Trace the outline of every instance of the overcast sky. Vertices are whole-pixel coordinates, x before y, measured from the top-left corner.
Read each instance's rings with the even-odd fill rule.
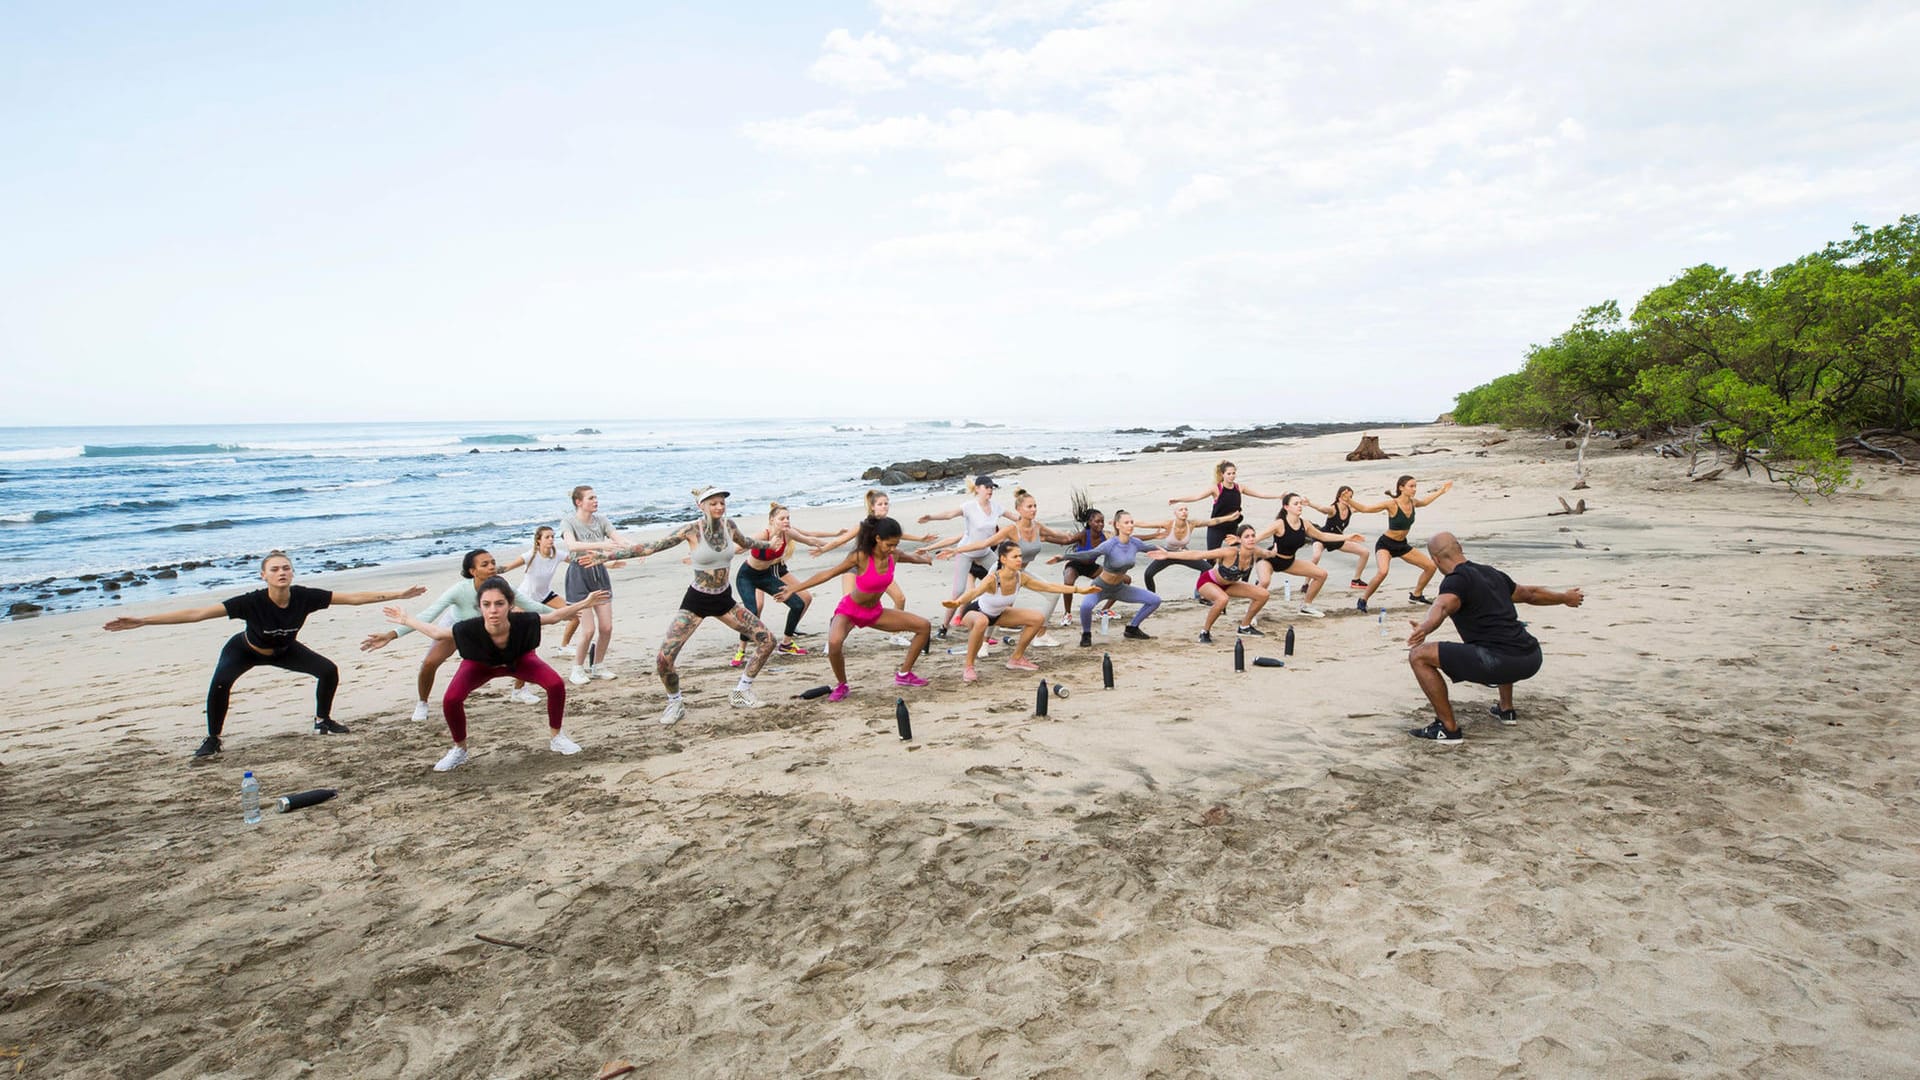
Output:
[[[1632,300],[1691,264],[1769,267],[1920,207],[1920,5],[1533,3],[882,0],[876,3],[252,5],[13,3],[0,8],[0,350],[13,424],[784,415],[1174,420],[1431,417],[1604,299]]]

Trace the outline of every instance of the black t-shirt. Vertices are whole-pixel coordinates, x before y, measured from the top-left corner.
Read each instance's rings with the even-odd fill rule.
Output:
[[[223,606],[229,619],[244,620],[249,644],[276,654],[292,646],[308,614],[330,607],[332,591],[294,585],[290,587],[288,606],[282,608],[274,603],[265,589],[256,590],[224,601]]]
[[[1464,561],[1445,577],[1439,587],[1439,593],[1456,595],[1461,605],[1451,618],[1462,641],[1502,653],[1526,653],[1538,648],[1538,643],[1521,624],[1512,600],[1515,584],[1506,574],[1490,566]]]
[[[464,659],[494,667],[513,667],[523,655],[536,651],[541,637],[540,616],[530,612],[512,611],[508,614],[509,628],[507,644],[504,649],[495,644],[485,627],[483,617],[457,621],[452,628],[453,639],[459,655]]]

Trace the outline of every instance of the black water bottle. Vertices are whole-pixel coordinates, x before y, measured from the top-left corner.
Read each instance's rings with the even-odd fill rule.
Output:
[[[899,736],[902,740],[909,741],[913,738],[911,727],[908,708],[903,698],[896,698],[896,719]]]
[[[1243,672],[1245,668],[1244,641],[1236,637],[1234,653],[1234,661],[1233,665],[1236,672]]]
[[[1035,709],[1035,717],[1046,717],[1048,713],[1049,693],[1047,681],[1043,679],[1039,683],[1036,696]]]
[[[1102,669],[1103,687],[1110,690],[1114,688],[1114,674],[1110,654],[1103,654]]]
[[[1295,632],[1293,627],[1289,626],[1285,635],[1283,649],[1284,655],[1291,656],[1294,654],[1295,644]]]

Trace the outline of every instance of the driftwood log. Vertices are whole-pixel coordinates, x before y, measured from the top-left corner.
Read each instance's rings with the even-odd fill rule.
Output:
[[[1346,455],[1346,461],[1377,460],[1383,460],[1396,456],[1388,454],[1381,449],[1377,435],[1363,435],[1356,449]]]

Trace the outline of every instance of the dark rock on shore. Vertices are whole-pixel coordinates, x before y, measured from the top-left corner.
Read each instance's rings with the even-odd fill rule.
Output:
[[[1114,434],[1131,435],[1149,435],[1154,433],[1152,429],[1141,427],[1131,427],[1133,428],[1115,429]]]
[[[870,468],[862,474],[862,480],[877,481],[884,486],[896,486],[907,483],[935,481],[1040,466],[1079,463],[1080,458],[1066,458],[1053,461],[1039,461],[1024,457],[999,454],[971,454],[939,461],[923,459]]]
[[[1198,451],[1203,452],[1221,452],[1258,446],[1281,439],[1313,437],[1333,433],[1373,430],[1400,424],[1366,423],[1285,423],[1261,426],[1205,437],[1189,437],[1177,442],[1163,441],[1142,448],[1141,453]],[[1172,435],[1192,430],[1184,426],[1166,434]]]
[[[9,606],[7,614],[12,618],[37,614],[45,610],[42,606],[28,601],[16,601]]]

